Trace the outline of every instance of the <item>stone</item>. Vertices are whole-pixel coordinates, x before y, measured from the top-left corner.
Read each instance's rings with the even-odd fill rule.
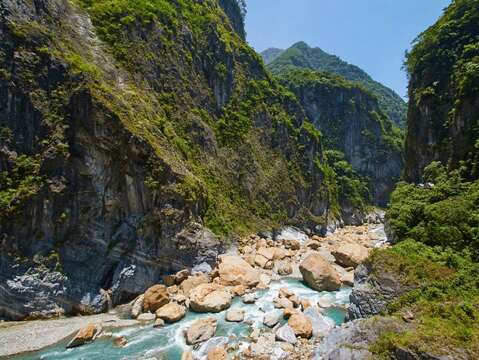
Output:
[[[176,303],[169,303],[159,308],[156,312],[156,317],[161,319],[168,323],[174,323],[182,319],[186,314],[186,308],[183,306],[179,305]]]
[[[132,306],[131,313],[132,318],[136,319],[142,312],[143,311],[144,295],[142,294],[135,299]]]
[[[300,301],[301,307],[303,310],[303,311],[312,306],[310,301],[307,299],[301,299]]]
[[[170,301],[166,286],[164,285],[154,285],[147,290],[144,294],[143,310],[146,312],[151,312],[153,313],[161,307],[166,304]]]
[[[193,276],[190,276],[185,280],[181,283],[180,288],[182,291],[184,295],[188,297],[191,290],[196,287],[202,284],[209,283],[209,279],[205,274],[201,273]]]
[[[303,314],[310,320],[313,328],[313,336],[318,337],[323,337],[327,335],[335,328],[335,322],[319,313],[318,309],[310,307],[305,310]]]
[[[247,289],[244,285],[238,285],[231,288],[231,290],[232,294],[236,296],[242,296],[246,293]]]
[[[280,298],[283,297],[289,298],[293,296],[295,294],[292,291],[285,287],[281,287],[279,291],[279,296]]]
[[[287,251],[281,248],[275,248],[274,251],[274,260],[282,260],[286,258],[287,256]]]
[[[317,241],[313,240],[309,240],[309,241],[305,243],[305,246],[310,249],[315,250],[317,250],[321,245],[321,243]]]
[[[205,262],[202,263],[197,265],[193,267],[191,273],[193,274],[191,275],[201,274],[199,273],[207,275],[211,274],[212,270],[212,266]]]
[[[225,348],[228,344],[229,340],[227,337],[214,337],[199,345],[199,347],[193,353],[193,354],[194,359],[204,359],[207,357],[209,352],[213,349],[217,347],[221,347]]]
[[[294,305],[292,301],[287,298],[284,297],[279,299],[279,305],[282,306],[280,307],[285,309],[288,308],[294,308]]]
[[[248,246],[245,246],[243,247],[241,252],[244,254],[250,254],[254,252],[254,249],[252,247]]]
[[[299,241],[292,239],[287,239],[283,241],[283,243],[286,249],[289,249],[295,251],[300,249],[301,248],[301,244]]]
[[[258,249],[264,248],[268,246],[267,240],[265,239],[259,239],[256,243],[256,250],[260,250]]]
[[[217,327],[217,323],[216,319],[212,318],[201,319],[197,320],[187,329],[185,335],[187,345],[192,345],[203,342],[213,337],[216,331]]]
[[[354,286],[354,271],[349,271],[351,272],[346,272],[346,273],[341,275],[340,278],[343,285],[348,286]]]
[[[297,310],[293,308],[287,308],[283,309],[283,318],[288,319],[293,315],[296,314],[298,314],[298,310]]]
[[[243,285],[247,287],[255,287],[259,282],[260,273],[244,260],[237,256],[221,256],[219,260],[218,271],[219,271],[220,283],[225,286],[230,286]]]
[[[101,327],[90,323],[86,326],[80,329],[75,336],[69,343],[66,347],[68,348],[72,348],[81,346],[94,341],[102,331]]]
[[[317,253],[312,253],[302,261],[299,268],[305,283],[314,290],[321,291],[335,291],[340,289],[341,285],[341,281],[339,275],[332,265],[323,259],[321,255]]]
[[[270,260],[263,256],[259,254],[256,254],[255,259],[255,265],[256,265],[260,267],[265,269],[267,265],[270,261]]]
[[[163,275],[162,278],[163,284],[168,287],[175,285],[175,276],[173,275]]]
[[[152,326],[155,328],[160,328],[164,326],[165,326],[165,321],[163,319],[159,318],[158,317],[155,321],[154,325]]]
[[[261,274],[260,277],[260,284],[262,284],[267,287],[270,283],[271,281],[271,277],[265,274]]]
[[[225,320],[229,322],[242,322],[244,319],[245,315],[245,311],[242,309],[234,309],[227,311],[225,315]]]
[[[332,301],[328,298],[320,298],[317,303],[320,308],[328,308],[333,306]]]
[[[294,345],[295,344],[297,343],[297,339],[294,330],[287,324],[277,329],[275,336],[276,340],[286,342]]]
[[[179,289],[177,285],[172,285],[167,288],[167,291],[169,295],[173,295],[177,294]]]
[[[189,277],[190,273],[188,269],[185,269],[180,271],[175,274],[175,284],[178,285],[179,285],[185,280]]]
[[[190,291],[190,307],[193,311],[200,312],[213,312],[213,313],[222,311],[230,307],[232,299],[231,293],[223,286],[215,284],[202,284]]]
[[[191,351],[192,350],[187,350],[186,352],[185,350],[182,354],[181,360],[194,360],[193,355]]]
[[[256,295],[253,293],[248,293],[250,294],[245,294],[242,298],[242,302],[246,304],[254,304],[256,301]]]
[[[227,353],[224,347],[220,346],[217,346],[209,351],[207,355],[207,360],[226,360],[227,358]]]
[[[308,317],[303,314],[298,313],[291,316],[288,321],[288,325],[292,328],[296,336],[308,339],[312,337],[313,333],[313,326],[311,321]]]
[[[291,263],[288,261],[278,261],[275,263],[276,273],[282,276],[286,276],[292,274],[293,270]]]
[[[272,328],[280,322],[280,319],[282,314],[281,313],[277,311],[272,311],[274,312],[270,312],[264,315],[263,320],[263,324],[267,326],[268,327]]]
[[[293,307],[297,308],[298,307],[301,305],[300,299],[295,295],[291,296],[290,295],[289,300],[293,303]]]
[[[128,342],[127,339],[122,336],[115,338],[114,342],[115,346],[119,347],[123,347],[127,345]]]
[[[269,247],[262,247],[257,250],[257,255],[261,255],[262,256],[268,260],[274,260],[275,252],[275,248]]]
[[[151,322],[155,321],[156,317],[156,315],[148,312],[149,313],[144,313],[138,316],[137,319],[138,321],[143,322]]]
[[[335,258],[337,263],[342,266],[347,267],[353,267],[355,268],[365,260],[369,257],[369,251],[366,247],[359,244],[353,243],[341,244],[336,250],[335,249],[332,253]]]

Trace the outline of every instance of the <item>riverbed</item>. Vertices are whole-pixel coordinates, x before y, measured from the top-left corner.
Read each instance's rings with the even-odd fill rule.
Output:
[[[283,279],[272,283],[269,288],[256,293],[258,298],[255,304],[244,304],[239,297],[234,299],[230,309],[241,308],[245,310],[245,321],[241,323],[225,322],[225,311],[215,314],[201,314],[190,311],[185,318],[178,322],[158,329],[154,328],[152,324],[113,329],[111,333],[98,339],[93,343],[74,349],[66,349],[67,339],[55,345],[34,353],[13,357],[12,359],[22,360],[39,359],[88,359],[92,360],[119,359],[157,359],[180,360],[183,352],[187,347],[183,333],[194,321],[200,318],[213,317],[218,320],[218,328],[215,336],[228,338],[229,344],[237,345],[240,349],[246,347],[250,341],[249,336],[254,329],[263,327],[263,315],[272,311],[282,311],[274,308],[273,300],[278,294],[279,288],[286,287],[302,299],[308,299],[312,304],[323,303],[330,303],[330,307],[324,309],[323,314],[337,325],[341,324],[345,317],[345,308],[349,302],[351,288],[345,287],[335,292],[317,292],[309,288],[297,279]],[[128,343],[122,348],[114,344],[117,337],[124,337]]]

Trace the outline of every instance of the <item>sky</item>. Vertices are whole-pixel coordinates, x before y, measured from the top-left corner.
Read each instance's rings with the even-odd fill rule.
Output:
[[[367,72],[376,80],[395,90],[400,95],[405,97],[407,93],[407,76],[402,67],[404,60],[405,51],[411,48],[411,44],[418,35],[432,25],[440,16],[444,8],[450,4],[451,0],[247,0],[248,12],[246,20],[247,40],[259,52],[271,47],[275,47],[284,49],[299,41],[304,41],[313,47],[320,47],[325,51],[336,55],[348,62],[358,66]]]

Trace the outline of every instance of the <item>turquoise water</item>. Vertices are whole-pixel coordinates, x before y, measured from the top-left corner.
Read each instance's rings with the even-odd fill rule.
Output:
[[[45,360],[55,359],[122,360],[145,359],[149,358],[171,360],[180,360],[183,352],[187,347],[184,340],[183,331],[189,327],[192,322],[200,318],[213,317],[218,320],[218,327],[215,336],[226,336],[232,339],[231,343],[235,342],[244,347],[248,341],[248,337],[254,328],[261,327],[264,314],[274,310],[273,300],[278,294],[278,290],[282,287],[286,287],[295,293],[300,298],[308,299],[314,304],[321,299],[329,300],[334,306],[324,311],[324,315],[332,319],[339,325],[344,321],[345,312],[341,305],[349,303],[350,288],[344,288],[336,292],[323,292],[319,293],[305,286],[301,281],[292,279],[285,279],[271,283],[270,288],[256,293],[260,297],[255,304],[246,305],[242,303],[240,298],[234,299],[231,308],[245,308],[245,319],[248,323],[229,323],[224,320],[226,311],[216,314],[199,314],[190,311],[184,319],[175,324],[168,325],[157,330],[151,325],[139,326],[113,330],[113,336],[124,336],[128,342],[126,346],[121,348],[114,345],[114,337],[100,338],[93,343],[74,349],[65,349],[66,341],[38,352],[14,358],[20,360],[40,359]]]

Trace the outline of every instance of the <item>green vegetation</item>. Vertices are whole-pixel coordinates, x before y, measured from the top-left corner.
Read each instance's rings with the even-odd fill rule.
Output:
[[[25,155],[22,155],[17,158],[12,158],[9,171],[4,171],[0,172],[0,218],[4,219],[18,214],[22,207],[27,201],[35,196],[40,190],[44,180],[40,174],[40,164],[39,160]]]
[[[392,352],[399,347],[410,349],[419,353],[423,352],[448,356],[452,358],[479,358],[479,280],[477,276],[479,264],[471,259],[469,252],[459,252],[439,247],[433,248],[412,240],[405,240],[391,249],[375,252],[369,261],[377,268],[390,273],[399,278],[402,285],[413,289],[389,305],[389,312],[399,318],[406,315],[412,319],[411,326],[401,333],[384,333],[378,341],[371,346],[370,350],[381,358],[389,359]]]
[[[419,121],[418,117],[425,111],[420,108],[429,107],[434,129],[438,129],[434,135],[435,140],[434,153],[448,165],[449,169],[456,169],[463,165],[467,166],[469,172],[468,177],[474,179],[479,177],[479,170],[477,166],[479,159],[479,152],[472,150],[475,143],[479,138],[479,128],[477,120],[479,113],[479,109],[476,104],[476,99],[479,88],[479,47],[478,43],[479,29],[479,0],[454,0],[445,10],[444,14],[437,22],[418,37],[412,49],[407,55],[406,66],[411,78],[410,90],[411,108],[411,124],[413,125]],[[416,132],[410,135],[417,137]]]
[[[338,75],[350,81],[362,84],[363,86],[378,97],[379,103],[382,111],[388,115],[393,122],[401,128],[405,128],[407,106],[403,99],[392,90],[375,81],[366,73],[358,67],[347,63],[336,56],[329,54],[318,48],[311,48],[303,42],[299,42],[283,52],[274,59],[267,67],[275,74],[278,74],[285,71],[287,68],[292,66],[325,72]]]
[[[479,280],[477,276],[479,269],[479,182],[468,182],[462,178],[459,171],[447,172],[444,166],[435,161],[423,171],[428,184],[419,186],[414,184],[400,183],[391,198],[391,206],[387,213],[388,223],[398,245],[390,249],[376,252],[369,260],[374,268],[393,274],[405,288],[412,289],[389,306],[389,312],[400,317],[407,313],[413,314],[412,326],[402,334],[386,333],[372,348],[373,352],[385,358],[397,347],[409,348],[419,352],[431,352],[437,355],[448,355],[454,358],[477,358],[479,354]]]

